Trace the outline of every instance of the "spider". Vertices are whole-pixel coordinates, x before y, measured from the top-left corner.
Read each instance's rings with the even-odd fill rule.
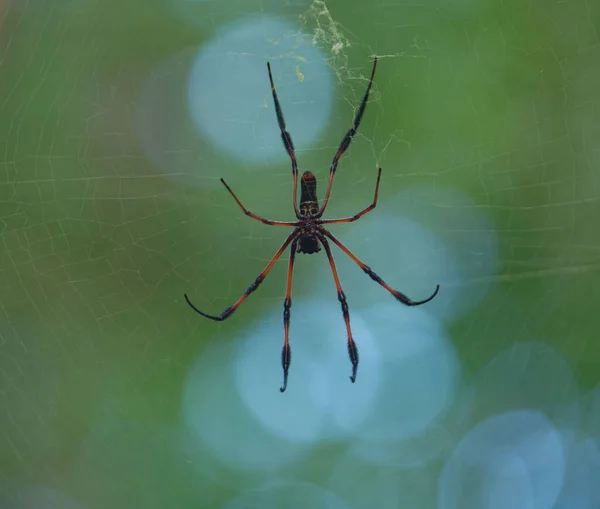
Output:
[[[190,300],[186,293],[184,296],[190,307],[204,317],[217,321],[223,321],[230,317],[246,298],[258,288],[287,247],[291,244],[287,275],[287,285],[283,306],[284,342],[281,356],[283,372],[283,384],[280,388],[280,392],[284,392],[287,387],[289,366],[291,361],[291,349],[289,343],[290,316],[293,267],[296,253],[315,254],[324,247],[331,269],[347,332],[348,352],[352,366],[351,383],[355,382],[359,359],[358,350],[351,331],[349,311],[347,300],[342,288],[328,239],[334,243],[360,267],[370,278],[389,292],[399,301],[408,306],[418,306],[431,301],[439,292],[439,284],[428,298],[415,302],[402,293],[392,288],[369,267],[358,258],[330,232],[323,226],[327,224],[348,223],[356,221],[376,207],[382,168],[378,170],[373,203],[353,216],[335,219],[323,219],[322,216],[327,206],[335,173],[340,159],[349,146],[358,128],[365,110],[377,64],[375,57],[372,71],[366,91],[354,119],[353,124],[344,137],[334,157],[330,168],[328,184],[323,201],[320,207],[317,198],[317,182],[313,173],[306,171],[302,174],[300,182],[300,203],[298,208],[297,199],[298,171],[295,150],[290,133],[286,129],[286,125],[274,84],[269,61],[267,66],[275,110],[283,144],[291,160],[293,183],[293,206],[297,221],[276,221],[262,218],[245,208],[226,182],[221,178],[222,183],[242,210],[244,214],[267,225],[293,227],[292,231],[264,269],[236,302],[217,316],[207,314],[199,310]]]

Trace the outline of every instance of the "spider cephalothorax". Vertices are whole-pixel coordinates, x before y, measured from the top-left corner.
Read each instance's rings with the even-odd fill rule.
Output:
[[[186,301],[198,314],[213,320],[222,321],[228,318],[261,283],[288,246],[291,244],[283,315],[284,327],[284,343],[282,351],[282,364],[284,375],[283,385],[279,391],[284,392],[287,386],[288,374],[291,358],[291,349],[289,343],[289,332],[293,267],[296,253],[314,254],[320,251],[322,244],[326,252],[333,276],[347,331],[348,350],[352,366],[351,382],[355,382],[358,363],[358,352],[351,330],[348,304],[340,283],[334,259],[327,239],[331,240],[363,270],[370,278],[388,291],[399,301],[408,306],[417,306],[430,301],[436,296],[439,289],[438,284],[432,295],[422,301],[412,301],[405,295],[393,289],[322,225],[344,223],[354,222],[376,207],[381,173],[379,167],[373,203],[353,216],[336,219],[321,219],[329,200],[333,180],[339,160],[348,147],[356,133],[365,110],[377,64],[376,57],[366,91],[354,119],[353,126],[348,130],[337,151],[330,168],[328,184],[323,202],[320,208],[317,197],[317,182],[314,174],[306,170],[301,177],[301,195],[299,208],[297,202],[298,172],[294,146],[291,137],[287,130],[273,80],[269,62],[267,65],[276,115],[283,143],[291,160],[293,180],[293,206],[297,221],[288,222],[268,220],[256,215],[245,208],[237,197],[223,179],[220,180],[246,215],[269,225],[294,227],[292,231],[262,272],[235,303],[218,316],[209,315],[196,308],[184,293]]]

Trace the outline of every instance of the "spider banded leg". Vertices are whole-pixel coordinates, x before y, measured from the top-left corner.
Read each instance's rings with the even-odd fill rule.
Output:
[[[288,372],[291,360],[291,349],[289,345],[289,332],[290,318],[291,296],[293,273],[293,269],[298,240],[294,239],[291,246],[288,269],[286,293],[284,303],[283,321],[284,323],[284,343],[281,356],[284,379],[283,380],[283,384],[279,391],[283,393],[287,389]]]
[[[233,313],[246,299],[249,295],[257,289],[260,284],[265,278],[290,243],[298,234],[298,230],[296,227],[282,245],[265,268],[256,279],[236,302],[236,303],[229,307],[217,316],[207,314],[199,310],[190,300],[186,293],[184,296],[187,302],[192,309],[201,315],[212,320],[219,321],[223,321],[233,314]]]
[[[245,208],[232,190],[228,185],[222,177],[220,180],[229,192],[233,198],[242,210],[244,214],[261,222],[268,225],[285,226],[297,226],[299,222],[292,222],[274,221],[266,219],[256,215]]]
[[[393,289],[365,264],[359,259],[343,244],[332,234],[321,226],[320,231],[328,237],[358,265],[369,277],[380,285],[393,295],[399,301],[408,306],[416,306],[424,304],[432,300],[437,294],[439,290],[439,283],[436,287],[435,291],[426,299],[418,301],[413,301],[405,295],[398,291]]]
[[[293,185],[293,203],[294,211],[297,217],[300,217],[300,213],[297,204],[297,194],[298,172],[294,146],[290,133],[286,130],[286,126],[281,107],[279,102],[271,72],[270,62],[267,62],[268,71],[277,120],[281,133],[282,140],[290,158],[292,163]]]
[[[339,160],[344,152],[346,151],[358,129],[365,110],[368,98],[372,85],[377,63],[377,58],[375,58],[371,75],[369,81],[368,86],[354,119],[353,125],[347,132],[340,145],[331,165],[328,185],[324,199],[320,209],[318,212],[317,217],[321,217],[325,210],[329,199],[334,176]]]
[[[367,213],[374,209],[376,206],[378,198],[378,193],[381,174],[381,168],[379,168],[376,184],[374,198],[372,204],[353,216],[344,218],[323,220],[317,220],[319,224],[325,224],[346,223],[353,222],[357,220]]]
[[[353,338],[350,323],[349,310],[345,295],[342,289],[333,256],[328,242],[323,235],[318,234],[318,237],[325,249],[331,268],[338,296],[341,306],[347,331],[348,347],[348,351],[352,366],[352,374],[350,377],[351,382],[354,383],[356,378],[357,369],[359,361],[358,352],[356,345]]]

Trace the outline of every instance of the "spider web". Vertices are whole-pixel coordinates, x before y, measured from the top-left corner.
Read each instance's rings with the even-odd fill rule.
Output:
[[[454,446],[478,421],[508,410],[530,408],[544,412],[561,431],[584,438],[565,446],[567,488],[555,497],[567,508],[580,465],[598,465],[599,418],[597,312],[600,259],[599,212],[600,28],[598,6],[586,0],[519,3],[507,1],[379,2],[151,2],[28,0],[0,5],[0,508],[48,503],[58,507],[190,506],[201,501],[211,507],[231,499],[231,489],[244,490],[266,479],[213,458],[209,450],[191,451],[189,435],[180,427],[182,399],[192,360],[221,342],[229,345],[204,366],[216,384],[234,384],[222,372],[236,356],[235,339],[280,319],[287,255],[230,321],[217,326],[192,313],[182,298],[185,291],[200,309],[217,314],[234,302],[262,269],[283,240],[287,230],[263,225],[244,216],[218,181],[223,176],[250,211],[271,219],[292,219],[290,163],[280,142],[264,62],[269,60],[301,169],[316,173],[322,198],[331,160],[363,96],[374,55],[380,62],[361,128],[339,165],[327,216],[349,216],[371,203],[378,166],[383,168],[379,207],[358,222],[330,229],[393,286],[420,300],[439,283],[443,289],[427,310],[450,340],[427,343],[452,348],[460,362],[449,399],[470,409],[470,417],[440,424],[432,456],[446,462]],[[278,436],[279,461],[314,472],[327,471],[327,488],[343,497],[355,491],[357,505],[377,497],[394,507],[396,470],[368,469],[369,461],[386,456],[381,447],[358,442],[343,461],[291,448]],[[296,259],[292,329],[295,352],[302,348],[301,310],[311,309],[313,322],[330,320],[309,304],[337,300],[325,253]],[[334,247],[342,284],[356,323],[394,321],[402,312],[367,314],[391,299]],[[404,501],[415,507],[434,507],[439,468],[401,474]],[[215,417],[214,437],[229,416],[243,422],[242,402],[211,386],[202,394]],[[266,337],[277,369],[282,331]],[[350,484],[368,477],[386,485],[372,493]],[[255,435],[233,426],[241,447]],[[347,363],[342,327],[336,355]],[[550,424],[537,415],[529,423],[549,430]],[[459,467],[444,478],[463,482]],[[308,382],[294,378],[298,391]],[[133,475],[143,488],[131,489]],[[542,374],[553,383],[537,384]]]

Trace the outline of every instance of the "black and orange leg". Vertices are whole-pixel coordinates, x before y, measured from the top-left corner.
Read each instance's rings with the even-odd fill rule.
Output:
[[[283,372],[283,384],[279,392],[283,392],[287,389],[288,374],[291,358],[291,349],[289,345],[290,310],[291,306],[291,294],[292,288],[293,270],[298,241],[295,239],[292,243],[290,251],[290,255],[288,268],[286,294],[285,295],[283,316],[284,328],[284,343],[281,356]]]
[[[219,315],[209,315],[199,310],[190,300],[186,293],[184,296],[189,306],[200,315],[215,321],[223,321],[230,317],[234,312],[246,299],[249,295],[255,291],[265,278],[290,243],[295,239],[298,234],[298,230],[296,227],[284,242],[265,268],[239,299],[233,305],[229,307]]]
[[[354,340],[352,334],[350,323],[349,309],[345,295],[341,286],[333,256],[328,242],[323,235],[318,235],[319,239],[324,247],[329,261],[335,284],[343,315],[347,331],[348,349],[349,356],[352,364],[352,374],[350,377],[351,382],[354,383],[356,379],[357,368],[359,362],[358,351]]]
[[[377,58],[375,58],[372,71],[368,85],[358,110],[355,116],[353,124],[344,137],[333,160],[330,168],[330,172],[328,184],[324,199],[320,209],[318,213],[318,217],[321,217],[325,210],[329,199],[333,180],[337,167],[339,161],[343,153],[346,151],[358,129],[366,108],[367,102],[372,85],[377,63]]]
[[[285,226],[298,226],[299,222],[290,222],[276,221],[265,219],[251,212],[243,206],[243,205],[232,190],[228,185],[222,177],[220,180],[229,192],[233,198],[242,210],[244,214],[261,222],[268,225]]]
[[[414,301],[409,298],[400,292],[392,288],[384,281],[368,266],[359,259],[343,244],[332,234],[324,228],[321,228],[322,232],[328,237],[343,251],[373,280],[384,288],[394,296],[399,301],[408,306],[416,306],[424,304],[432,300],[437,294],[439,290],[439,283],[436,287],[435,291],[426,299],[418,301]]]
[[[379,187],[382,169],[379,168],[376,184],[374,198],[372,204],[353,216],[344,218],[333,219],[323,220],[316,220],[320,224],[324,224],[347,223],[354,222],[375,208],[377,204]]]
[[[268,72],[276,114],[278,125],[280,129],[282,139],[284,146],[287,151],[292,163],[293,183],[293,203],[294,211],[297,217],[300,217],[300,213],[297,206],[297,195],[298,173],[297,164],[293,142],[290,134],[286,129],[286,125],[275,87],[271,71],[270,63],[267,61]]]

